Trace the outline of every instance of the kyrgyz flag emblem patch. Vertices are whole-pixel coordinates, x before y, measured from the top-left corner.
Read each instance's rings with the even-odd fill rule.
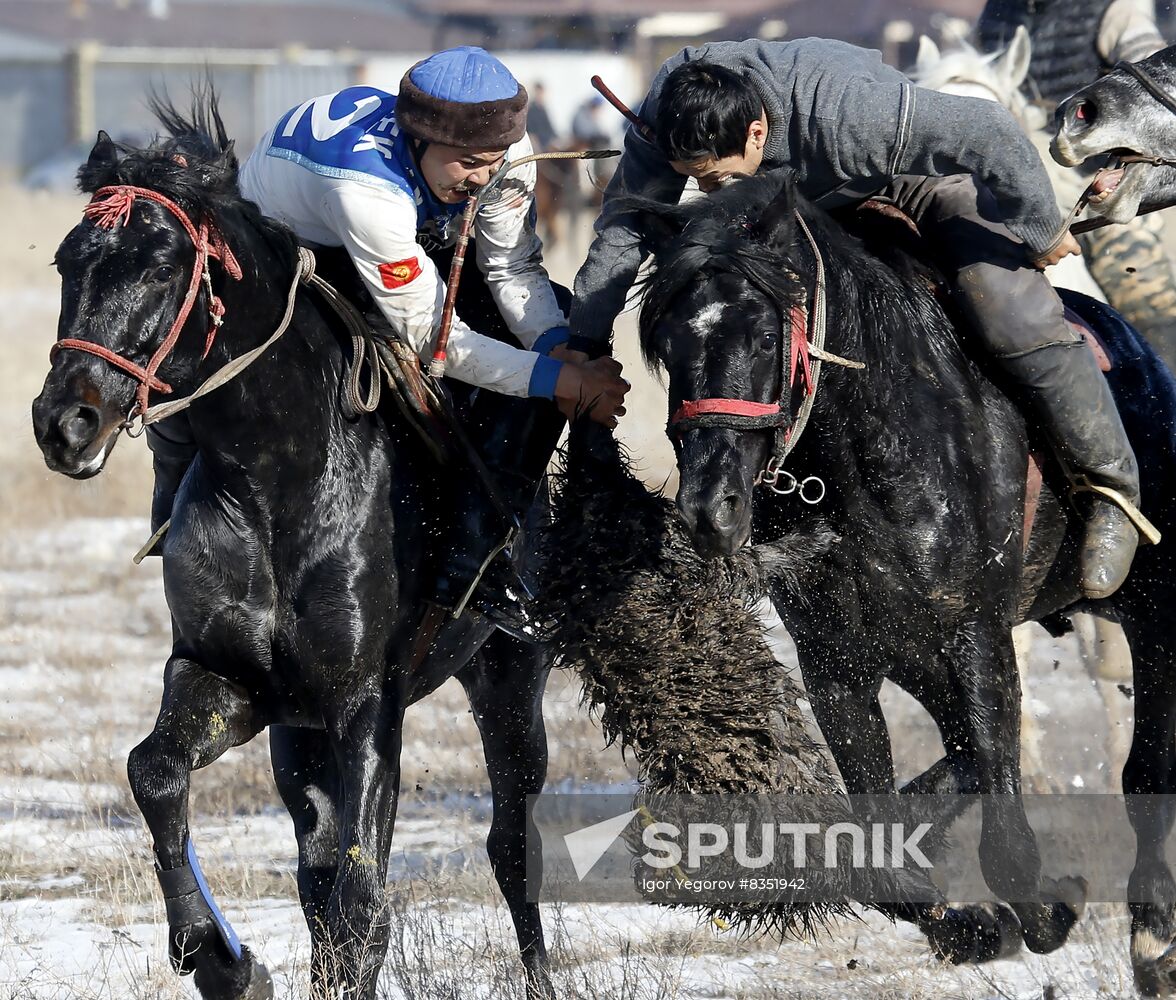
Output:
[[[421,274],[421,268],[417,258],[414,257],[399,261],[380,264],[378,268],[383,284],[386,289],[392,290],[407,284]]]

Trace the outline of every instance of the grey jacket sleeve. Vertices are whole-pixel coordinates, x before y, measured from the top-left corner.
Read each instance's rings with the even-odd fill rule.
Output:
[[[888,175],[911,174],[931,177],[971,172],[996,198],[1004,222],[1026,245],[1032,256],[1046,251],[1063,223],[1046,170],[1031,142],[1007,110],[993,102],[944,94],[907,84],[904,89],[895,142],[889,164],[860,165],[869,173],[881,167]],[[840,148],[868,153],[877,143],[853,144],[851,134],[855,126],[868,130],[871,124],[861,121],[860,114],[844,116]]]
[[[601,212],[595,225],[596,236],[574,281],[574,298],[569,319],[570,335],[604,343],[608,342],[616,316],[624,309],[626,298],[647,253],[642,244],[642,235],[634,217],[614,211],[613,204],[621,195],[638,195],[674,204],[679,200],[686,178],[675,172],[657,147],[631,128],[626,131],[624,150],[616,171],[605,192]],[[648,100],[642,110],[643,119],[647,110]]]

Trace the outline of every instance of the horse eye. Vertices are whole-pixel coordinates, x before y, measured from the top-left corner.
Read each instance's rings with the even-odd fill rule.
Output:
[[[174,266],[165,264],[160,266],[149,272],[148,276],[150,280],[163,283],[169,281],[174,277],[176,270]]]
[[[777,334],[773,331],[762,333],[761,342],[761,346],[765,349],[771,349],[776,346],[777,338]]]

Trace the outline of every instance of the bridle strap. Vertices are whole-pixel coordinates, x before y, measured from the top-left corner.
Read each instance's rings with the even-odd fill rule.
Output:
[[[61,349],[73,349],[96,355],[130,375],[142,384],[146,385],[152,390],[168,394],[173,391],[170,385],[162,381],[142,367],[101,345],[79,339],[67,338],[56,342],[51,346],[50,355],[51,360]]]
[[[160,204],[177,219],[193,244],[196,254],[188,287],[176,317],[166,336],[145,366],[140,366],[105,347],[88,341],[70,338],[57,341],[51,350],[51,358],[62,349],[80,350],[102,358],[140,382],[135,405],[127,419],[147,412],[150,391],[171,393],[171,387],[156,376],[157,370],[170,355],[190,315],[203,281],[208,295],[208,307],[211,323],[206,339],[202,359],[208,356],[225,314],[224,302],[212,291],[208,259],[218,259],[231,279],[238,280],[243,276],[240,265],[218,229],[203,220],[198,228],[179,205],[159,192],[131,185],[112,185],[98,189],[82,214],[101,228],[111,229],[128,224],[135,201],[140,198]]]
[[[780,349],[779,397],[776,403],[762,403],[740,399],[716,398],[683,401],[670,419],[667,430],[673,435],[704,427],[720,427],[741,430],[777,429],[781,431],[774,452],[780,460],[793,448],[798,436],[789,407],[798,385],[805,396],[794,421],[802,430],[810,408],[820,362],[811,355],[810,317],[813,321],[812,330],[823,345],[824,301],[824,269],[820,252],[805,222],[797,211],[796,218],[814,256],[815,285],[811,313],[803,302],[793,304],[787,311],[788,347]]]
[[[1174,114],[1176,114],[1176,99],[1162,88],[1151,75],[1138,64],[1126,61],[1120,61],[1113,66],[1114,71],[1124,71],[1136,79],[1158,103]]]

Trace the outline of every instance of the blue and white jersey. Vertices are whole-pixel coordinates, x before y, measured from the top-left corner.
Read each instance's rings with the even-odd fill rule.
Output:
[[[358,86],[307,101],[283,115],[240,168],[241,191],[270,216],[288,225],[304,243],[346,247],[390,325],[427,360],[442,314],[446,284],[421,245],[449,245],[456,238],[464,205],[445,205],[433,196],[417,169],[408,138],[395,123],[396,96],[369,86]],[[480,206],[473,228],[475,259],[503,316],[526,351],[476,333],[477,317],[456,317],[450,334],[448,375],[508,395],[552,395],[559,364],[530,350],[544,333],[567,326],[542,263],[542,247],[533,227],[534,163],[513,171],[489,203]],[[532,152],[527,137],[507,150],[508,159],[515,160]],[[558,332],[539,344],[541,349],[560,339]]]
[[[400,131],[395,118],[396,96],[371,87],[359,86],[305,102],[284,115],[275,126],[267,155],[287,159],[321,175],[400,191],[412,198],[417,210],[417,233],[430,233],[446,246],[456,238],[457,223],[463,208],[439,203],[418,174],[406,134]]]

